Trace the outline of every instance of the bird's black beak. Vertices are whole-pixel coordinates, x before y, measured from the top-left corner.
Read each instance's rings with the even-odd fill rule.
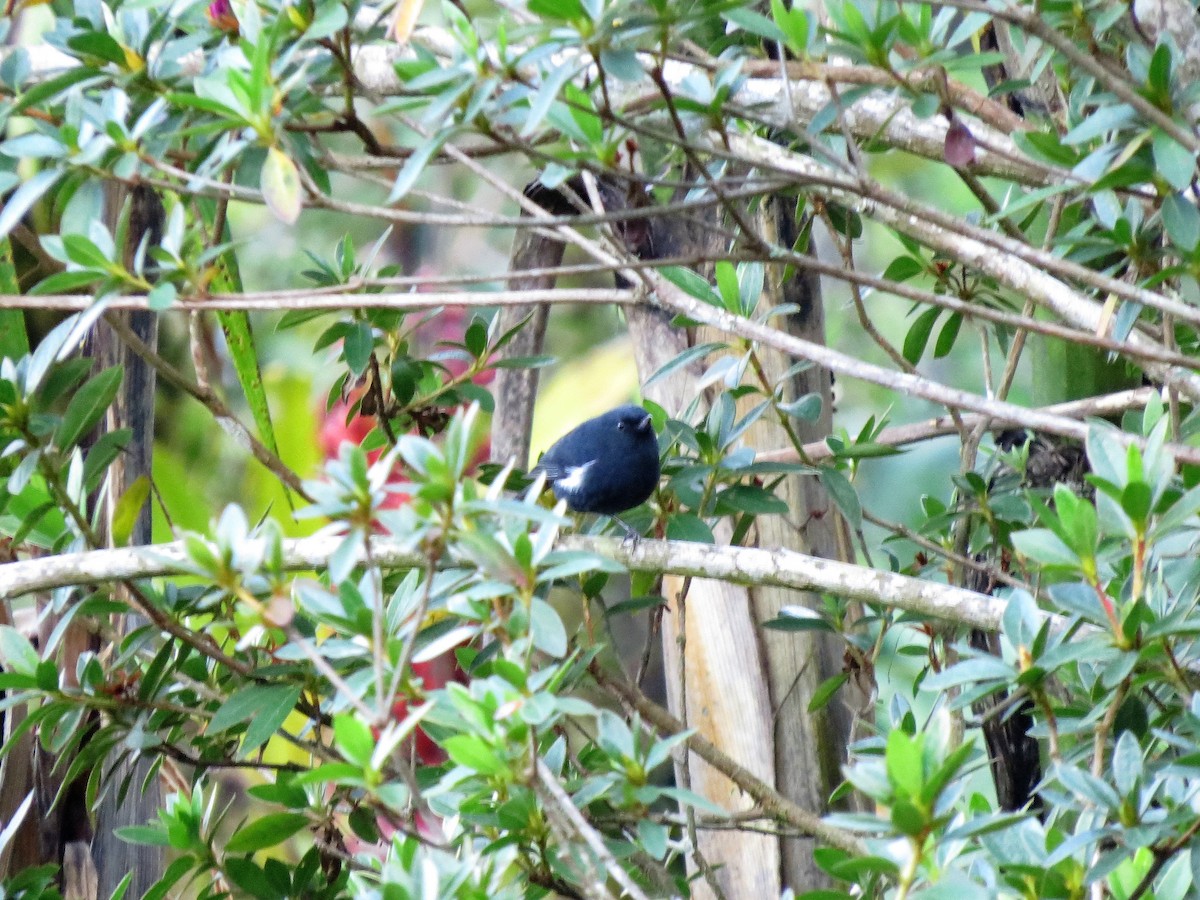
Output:
[[[635,427],[639,433],[644,433],[650,431],[652,423],[652,418],[648,413],[644,418],[639,421]]]

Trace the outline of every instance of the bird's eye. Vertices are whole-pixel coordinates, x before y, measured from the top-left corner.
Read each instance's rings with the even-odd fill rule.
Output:
[[[624,430],[626,424],[622,421],[617,423],[617,426],[619,430]]]

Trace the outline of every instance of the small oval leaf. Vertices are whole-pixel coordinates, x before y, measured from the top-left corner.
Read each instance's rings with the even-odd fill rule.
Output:
[[[270,147],[262,168],[260,186],[265,200],[274,215],[286,224],[293,224],[298,218],[302,208],[301,187],[298,172],[294,163],[290,158],[276,147]]]

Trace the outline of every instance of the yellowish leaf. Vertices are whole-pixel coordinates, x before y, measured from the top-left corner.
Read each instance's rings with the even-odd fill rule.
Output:
[[[144,70],[145,66],[145,61],[141,55],[135,50],[129,47],[122,45],[122,49],[124,53],[126,68],[132,73],[138,73]]]
[[[112,538],[115,546],[124,546],[128,544],[140,512],[149,497],[150,483],[147,477],[143,475],[136,479],[122,494],[115,507],[112,519]]]
[[[276,217],[288,225],[293,224],[298,218],[302,207],[301,188],[298,172],[294,162],[284,153],[276,147],[270,147],[261,172],[261,189],[268,206]]]
[[[409,41],[424,4],[424,0],[398,0],[391,23],[391,34],[397,44],[404,45]]]

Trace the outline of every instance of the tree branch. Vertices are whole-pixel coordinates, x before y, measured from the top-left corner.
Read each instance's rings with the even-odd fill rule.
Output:
[[[1112,416],[1129,410],[1143,408],[1156,392],[1153,388],[1145,387],[1043,407],[1039,412],[1076,419]],[[957,433],[958,427],[949,415],[924,421],[886,428],[872,439],[873,443],[889,446],[898,447],[937,437]],[[810,463],[834,457],[834,452],[825,440],[804,444],[804,459]],[[786,447],[778,450],[756,453],[756,462],[797,461],[801,458],[794,448]],[[964,427],[972,428],[981,423],[990,421],[990,417],[979,415],[961,416]]]
[[[725,332],[774,347],[799,359],[806,359],[828,368],[839,375],[862,380],[946,406],[972,411],[1010,425],[1030,428],[1082,441],[1087,439],[1088,426],[1076,420],[1042,410],[1029,409],[957,389],[923,377],[897,372],[868,363],[848,354],[792,336],[694,299],[654,271],[641,274],[641,278],[652,286],[654,300],[664,308]],[[1178,460],[1200,465],[1200,449],[1176,443],[1166,445]],[[1113,439],[1145,448],[1145,440],[1135,435],[1122,433]]]
[[[592,551],[618,561],[632,571],[661,573],[715,579],[740,584],[759,584],[830,593],[853,600],[877,604],[990,631],[999,629],[1006,602],[969,590],[789,551],[738,547],[722,547],[682,541],[641,540],[634,546],[607,538],[566,536],[559,541],[560,549]],[[54,588],[185,574],[191,571],[182,541],[162,544],[48,556],[0,565],[0,601]],[[293,571],[323,567],[342,540],[336,537],[314,537],[283,541],[283,568]],[[427,558],[404,541],[382,537],[372,539],[374,561],[386,568],[426,568]],[[1056,631],[1069,625],[1063,617],[1046,614]]]
[[[727,777],[759,804],[762,812],[826,843],[857,856],[864,856],[867,852],[861,841],[852,834],[823,822],[818,815],[797,805],[757,777],[702,736],[693,733],[686,740],[686,747]],[[612,692],[627,706],[664,735],[680,734],[686,730],[685,725],[660,706],[647,698],[637,687],[604,670],[597,662],[589,664],[589,671],[598,683]]]
[[[637,292],[629,290],[593,288],[569,288],[520,291],[470,291],[354,293],[353,286],[340,286],[335,292],[325,292],[318,288],[185,298],[177,299],[166,311],[258,311],[367,309],[372,308],[407,309],[430,308],[448,305],[490,307],[564,303],[597,304],[630,304],[638,299]],[[93,306],[97,298],[90,294],[35,295],[0,294],[0,309],[24,308],[46,310],[79,311]],[[111,298],[107,307],[112,310],[143,310],[149,308],[146,295],[131,294]]]

